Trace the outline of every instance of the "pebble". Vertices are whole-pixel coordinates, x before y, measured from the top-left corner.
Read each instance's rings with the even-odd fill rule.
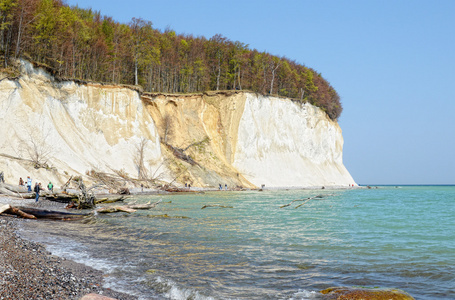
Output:
[[[17,218],[0,215],[0,299],[79,299],[88,294],[94,295],[103,294],[105,298],[86,298],[91,299],[108,300],[106,299],[130,300],[137,299],[137,297],[107,289],[102,287],[103,276],[102,272],[81,264],[54,256],[41,245],[18,237],[15,232]]]

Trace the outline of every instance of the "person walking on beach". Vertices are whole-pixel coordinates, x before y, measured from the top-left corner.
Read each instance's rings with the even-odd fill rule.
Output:
[[[53,185],[50,181],[48,185],[48,190],[52,192],[53,192]]]
[[[31,192],[32,190],[32,186],[31,188],[32,184],[32,180],[29,175],[27,178],[27,186],[28,192]]]
[[[35,194],[35,202],[38,202],[39,198],[39,195],[41,188],[40,186],[37,181],[35,184],[34,190]]]
[[[20,177],[19,182],[19,186],[24,186],[24,182],[22,178],[23,177]]]

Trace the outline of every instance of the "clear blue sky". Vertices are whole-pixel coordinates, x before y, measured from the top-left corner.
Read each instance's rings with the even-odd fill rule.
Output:
[[[339,120],[344,136],[344,163],[356,181],[361,184],[455,184],[455,0],[319,0],[272,1],[268,0],[220,1],[209,0],[195,1],[182,0],[176,1],[133,0],[125,1],[97,0],[68,0],[66,4],[95,9],[121,23],[128,23],[134,17],[152,21],[155,28],[162,30],[168,27],[179,33],[192,34],[209,38],[218,33],[232,40],[247,43],[250,48],[280,56],[285,56],[320,72],[340,94],[344,110]]]

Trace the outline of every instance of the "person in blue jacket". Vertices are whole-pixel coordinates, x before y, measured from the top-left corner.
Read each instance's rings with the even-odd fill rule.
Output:
[[[40,186],[37,181],[35,184],[34,190],[35,194],[35,202],[38,202],[39,198],[39,195],[41,188]]]

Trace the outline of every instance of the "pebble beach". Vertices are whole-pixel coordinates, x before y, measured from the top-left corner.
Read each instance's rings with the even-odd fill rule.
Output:
[[[0,219],[0,299],[82,299],[119,299],[132,300],[137,298],[133,296],[103,288],[103,273],[87,266],[64,258],[55,256],[48,252],[43,245],[23,239],[17,235],[16,231],[21,221],[18,217],[1,214]],[[33,205],[35,200],[18,200],[0,197],[0,203],[8,203],[12,205]],[[46,200],[39,202],[36,206],[46,207]]]

